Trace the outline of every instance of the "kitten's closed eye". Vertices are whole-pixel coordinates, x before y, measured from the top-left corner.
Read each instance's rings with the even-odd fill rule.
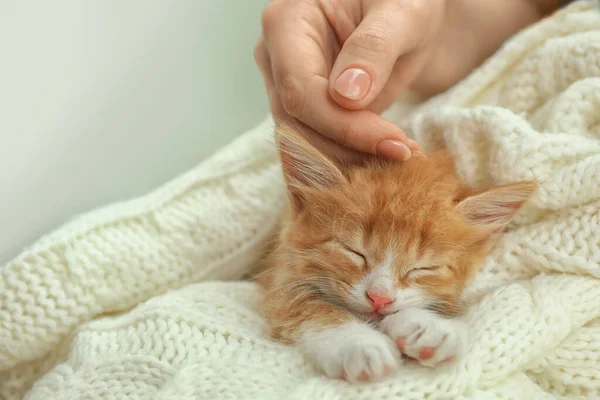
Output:
[[[350,258],[353,262],[362,267],[366,267],[367,265],[367,261],[365,256],[361,253],[343,244],[342,243],[341,248],[342,250],[348,258]]]
[[[416,277],[435,274],[440,272],[446,268],[445,266],[441,265],[430,265],[428,266],[412,268],[406,272],[409,277]]]

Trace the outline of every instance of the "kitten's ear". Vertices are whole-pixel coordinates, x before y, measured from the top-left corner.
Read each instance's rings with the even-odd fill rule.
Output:
[[[520,182],[518,183],[505,185],[492,188],[485,191],[466,198],[459,202],[457,207],[458,211],[472,223],[490,229],[490,231],[495,232],[502,230],[510,223],[516,213],[534,193],[539,186],[534,182]]]
[[[295,202],[301,200],[301,196],[302,189],[308,188],[319,189],[329,188],[347,182],[346,178],[339,168],[327,157],[320,152],[313,146],[298,132],[292,128],[282,124],[278,124],[276,131],[277,143],[284,175],[289,191]]]

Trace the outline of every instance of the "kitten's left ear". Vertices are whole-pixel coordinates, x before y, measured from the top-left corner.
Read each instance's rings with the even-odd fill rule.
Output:
[[[325,189],[346,183],[347,179],[335,163],[322,153],[305,139],[303,135],[291,127],[282,124],[278,124],[276,131],[277,142],[283,171],[289,193],[296,207],[301,207],[303,200],[303,192],[307,189]]]
[[[537,183],[533,182],[520,182],[518,183],[505,185],[492,188],[480,193],[466,198],[459,202],[457,209],[463,216],[472,223],[489,229],[490,231],[495,232],[502,230],[511,222],[515,214],[531,197],[538,187]]]

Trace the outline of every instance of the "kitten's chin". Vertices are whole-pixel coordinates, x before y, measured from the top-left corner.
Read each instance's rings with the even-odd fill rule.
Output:
[[[364,321],[369,322],[379,322],[389,314],[387,313],[383,314],[375,311],[368,311],[368,307],[362,308],[346,306],[345,309],[349,311],[353,314],[358,318]]]
[[[370,312],[364,314],[366,318],[369,322],[378,322],[382,320],[385,316],[376,312]]]

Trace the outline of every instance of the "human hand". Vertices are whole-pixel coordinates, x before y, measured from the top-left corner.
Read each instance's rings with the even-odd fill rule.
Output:
[[[276,0],[267,6],[263,15],[263,34],[255,50],[255,57],[264,79],[274,117],[285,122],[300,121],[303,125],[303,131],[313,143],[326,152],[344,158],[354,158],[358,153],[377,154],[400,160],[409,159],[412,150],[420,150],[419,144],[411,140],[395,125],[377,115],[393,102],[399,90],[411,80],[416,70],[406,65],[415,61],[423,63],[424,59],[410,53],[438,28],[446,0],[413,1],[380,0]],[[347,148],[342,150],[336,143]]]
[[[401,91],[407,88],[426,94],[441,92],[465,76],[498,48],[508,36],[541,17],[533,3],[552,0],[512,0],[504,2],[493,0],[275,0],[267,6],[263,15],[263,34],[255,49],[255,57],[264,79],[273,116],[282,122],[299,124],[307,138],[326,153],[344,159],[354,159],[365,154],[377,154],[394,159],[405,160],[411,157],[411,150],[420,150],[419,145],[410,139],[396,126],[377,115],[394,102]]]

